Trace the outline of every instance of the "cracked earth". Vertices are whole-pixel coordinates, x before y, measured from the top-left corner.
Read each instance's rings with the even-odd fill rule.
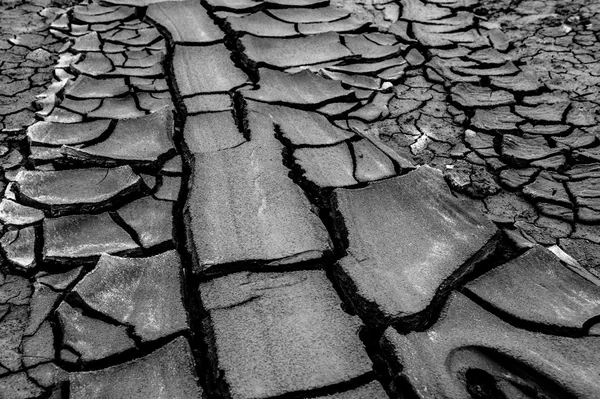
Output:
[[[7,0],[0,3],[0,254],[0,398],[279,399],[322,398],[353,399],[406,398],[497,399],[600,398],[600,4],[594,0],[395,0],[384,1],[302,0],[105,0],[93,1]]]

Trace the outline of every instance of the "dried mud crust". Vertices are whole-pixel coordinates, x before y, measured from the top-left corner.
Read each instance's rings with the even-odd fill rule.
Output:
[[[398,2],[330,2],[322,0],[190,1],[113,0],[39,9],[30,5],[7,7],[7,15],[29,16],[35,33],[20,33],[2,45],[38,78],[10,77],[9,86],[44,80],[45,91],[28,88],[30,107],[5,115],[2,173],[0,316],[0,397],[21,398],[405,398],[595,398],[599,396],[600,246],[600,170],[596,84],[598,9],[593,3],[491,2],[471,0],[402,0]],[[47,64],[28,67],[40,46],[49,53]]]
[[[598,242],[593,194],[582,190],[594,184],[594,174],[578,173],[594,169],[596,162],[598,119],[598,5],[591,1],[567,2],[511,1],[497,2],[480,1],[472,10],[477,25],[491,32],[502,31],[506,36],[489,35],[493,47],[477,49],[460,43],[453,49],[438,49],[431,42],[430,57],[423,76],[416,76],[395,87],[401,100],[389,105],[397,109],[397,118],[370,125],[397,148],[408,150],[417,163],[432,165],[444,170],[447,181],[454,190],[481,201],[482,210],[508,232],[518,246],[530,246],[529,242],[547,245],[557,244],[563,249],[589,254]],[[586,264],[590,272],[599,275],[586,256],[577,255],[577,260]]]
[[[151,398],[160,390],[169,397],[200,397],[189,343],[187,313],[183,305],[181,260],[173,241],[173,210],[181,179],[181,161],[173,142],[173,107],[161,64],[166,49],[157,30],[143,23],[133,8],[45,2],[12,4],[2,3],[2,74],[6,114],[2,115],[2,200],[0,204],[2,265],[1,294],[2,308],[0,362],[0,398],[90,397],[94,395],[133,397],[133,391]],[[112,40],[105,49],[115,59],[107,62],[94,45],[100,31]],[[115,375],[126,376],[120,383],[106,385]]]
[[[33,100],[36,95],[41,94],[52,77],[52,67],[56,61],[58,51],[63,44],[61,40],[51,35],[48,30],[47,20],[52,18],[60,8],[55,8],[60,4],[54,4],[50,1],[29,1],[21,2],[5,1],[0,4],[1,17],[0,40],[0,49],[2,53],[0,60],[0,76],[2,88],[0,95],[0,129],[10,131],[22,129],[33,123],[35,109],[32,105]]]

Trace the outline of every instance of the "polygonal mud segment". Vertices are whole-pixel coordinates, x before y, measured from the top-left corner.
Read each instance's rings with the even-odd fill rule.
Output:
[[[39,397],[45,393],[43,389],[29,378],[26,372],[22,371],[14,374],[6,374],[0,377],[0,395],[7,398],[23,399]]]
[[[98,79],[85,75],[79,75],[72,85],[68,86],[65,90],[65,96],[78,99],[97,98],[116,97],[124,95],[130,90],[124,78],[118,78]]]
[[[351,143],[354,156],[355,164],[354,177],[360,182],[369,182],[385,178],[390,177],[396,174],[395,167],[390,158],[389,158],[369,140],[365,139]]]
[[[567,186],[573,197],[576,204],[582,207],[588,207],[598,209],[600,200],[600,178],[590,178],[592,177],[578,181],[567,182]]]
[[[225,396],[237,399],[247,398],[251,399],[268,398],[296,392],[322,388],[335,384],[340,384],[371,372],[371,363],[358,336],[360,322],[357,317],[351,317],[342,311],[339,298],[322,270],[276,273],[235,273],[200,284],[199,288],[203,305],[208,314],[205,324],[209,330],[209,344],[216,357],[217,367],[229,389]]]
[[[37,274],[36,279],[37,281],[33,284],[34,288],[34,292],[31,298],[29,320],[27,327],[24,334],[29,336],[34,335],[61,299],[60,289],[65,289],[69,282],[67,277],[65,285],[55,283],[51,278],[61,277],[61,275],[43,275]],[[74,274],[73,278],[77,277],[76,273],[81,271],[80,267],[68,274]]]
[[[594,148],[589,148],[581,149],[573,151],[572,155],[575,161],[580,162],[600,162],[600,148],[596,147],[592,147]]]
[[[6,198],[3,198],[0,203],[0,222],[10,225],[21,226],[30,225],[40,221],[45,217],[42,211],[38,209],[25,206]]]
[[[101,118],[124,119],[138,118],[146,115],[145,111],[139,109],[135,98],[130,94],[123,97],[109,98],[103,99],[102,104],[99,108],[87,114],[87,118]]]
[[[400,52],[401,46],[399,45],[382,45],[369,40],[366,35],[343,35],[345,45],[356,57],[363,60],[367,59],[374,60],[388,58]]]
[[[166,175],[182,175],[182,158],[179,154],[164,163],[159,173]]]
[[[98,120],[84,123],[70,124],[57,123],[40,121],[30,126],[27,130],[27,135],[30,142],[55,146],[66,145],[71,145],[82,144],[96,139],[108,131],[110,124],[110,120]]]
[[[543,247],[537,246],[519,257],[488,272],[484,275],[466,285],[465,289],[509,317],[543,326],[549,330],[567,329],[582,334],[587,333],[586,328],[591,320],[600,316],[600,287],[582,277],[561,264],[559,258]]]
[[[245,56],[249,58],[251,64],[265,65],[280,68],[285,68],[304,65],[308,65],[341,60],[353,56],[352,52],[340,42],[340,35],[333,33],[322,34],[306,37],[282,39],[278,38],[265,38],[248,35],[243,36],[240,41]]]
[[[384,94],[378,93],[372,100],[364,105],[348,114],[349,121],[354,124],[371,123],[387,118],[389,115],[388,101],[395,96],[391,93]]]
[[[274,18],[263,12],[260,12],[243,16],[234,15],[226,18],[226,27],[238,34],[242,34],[247,33],[254,36],[265,37],[275,37],[280,38],[294,36],[298,36],[298,32],[295,28],[294,24],[288,23]]]
[[[542,89],[543,85],[538,80],[534,74],[527,72],[521,72],[516,75],[504,76],[495,76],[490,78],[490,82],[492,85],[500,88],[509,89],[514,92],[535,92]]]
[[[109,76],[120,76],[137,77],[160,78],[163,76],[164,71],[161,64],[162,54],[158,53],[153,55],[148,56],[144,59],[131,61],[127,61],[129,64],[138,65],[140,66],[127,67],[127,65],[119,66],[116,67],[114,72],[110,73]],[[142,95],[137,98],[143,98],[143,93]],[[154,62],[154,64],[150,63]]]
[[[45,321],[39,328],[33,336],[25,336],[22,342],[23,366],[27,368],[36,366],[42,363],[53,362],[55,359],[54,335],[49,321]]]
[[[474,208],[471,202],[458,199],[452,195],[439,171],[427,166],[423,166],[407,175],[375,183],[364,189],[335,189],[333,202],[334,216],[341,238],[347,240],[347,255],[336,264],[335,275],[343,289],[362,317],[377,325],[399,322],[407,323],[413,327],[426,323],[431,309],[441,301],[452,287],[492,253],[498,240],[497,228]]]
[[[187,329],[187,318],[183,305],[181,294],[181,264],[178,254],[172,250],[159,255],[143,258],[122,258],[109,255],[102,255],[95,269],[87,275],[73,289],[89,307],[102,313],[123,324],[132,326],[134,333],[144,341],[151,341],[169,336]]]
[[[99,108],[102,102],[102,99],[91,99],[79,100],[75,99],[65,98],[60,104],[60,108],[83,116]],[[49,117],[48,120],[52,120]],[[59,120],[55,122],[60,122]]]
[[[595,144],[597,139],[595,135],[590,131],[576,128],[572,132],[565,136],[555,136],[549,139],[555,144],[567,146],[570,150],[588,147]]]
[[[148,355],[119,365],[96,371],[69,374],[70,388],[70,399],[101,399],[105,398],[118,399],[146,399],[150,398],[163,399],[197,399],[203,397],[203,393],[197,382],[191,351],[185,338],[179,337],[163,347]]]
[[[207,153],[193,154],[191,186],[185,207],[190,248],[196,259],[195,271],[202,273],[221,273],[225,271],[223,267],[242,262],[267,266],[296,263],[320,258],[331,249],[331,245],[327,231],[319,219],[311,210],[310,204],[300,189],[288,176],[288,170],[283,165],[281,155],[283,147],[275,138],[272,121],[252,112],[249,116],[249,125],[253,140],[236,148]]]
[[[227,94],[207,94],[203,95],[197,95],[184,98],[183,101],[187,115],[203,112],[212,112],[232,110],[232,98]]]
[[[236,67],[231,59],[229,50],[222,44],[218,44],[207,46],[189,46],[179,45],[175,46],[173,62],[173,69],[179,93],[184,96],[206,93],[225,92],[242,85],[249,80],[246,74],[241,70]],[[216,75],[215,71],[220,71]]]
[[[76,63],[70,65],[74,70],[82,74],[86,75],[90,75],[95,77],[104,75],[111,71],[114,71],[114,67],[110,59],[105,55],[101,53],[86,53],[85,58],[81,60]]]
[[[165,176],[160,176],[160,186],[155,193],[154,196],[157,199],[167,201],[177,201],[180,192],[181,186],[181,177],[177,176]]]
[[[220,41],[224,38],[224,34],[215,24],[209,16],[206,10],[199,2],[193,1],[169,1],[152,4],[148,8],[145,15],[168,30],[171,36],[171,40],[176,43],[184,42],[198,44],[206,44]]]
[[[600,381],[597,377],[600,370],[600,337],[574,338],[540,334],[515,327],[487,312],[463,295],[456,292],[451,296],[439,321],[429,330],[401,335],[391,328],[387,329],[381,341],[382,350],[387,361],[398,376],[409,382],[419,399],[466,399],[474,397],[503,397],[590,398],[597,398],[600,391]]]
[[[570,106],[570,102],[560,102],[552,104],[540,104],[532,107],[528,106],[521,106],[519,105],[515,106],[515,113],[527,119],[539,122],[554,122],[558,123],[562,120],[566,110]]]
[[[344,89],[339,81],[328,80],[308,70],[292,74],[287,73],[265,68],[259,68],[260,81],[260,85],[259,89],[253,90],[245,89],[241,91],[244,97],[262,102],[296,104],[301,105],[317,107],[331,101],[349,98],[353,95],[352,91]]]
[[[154,27],[149,28],[144,28],[134,31],[123,29],[119,29],[110,35],[105,36],[107,40],[114,41],[129,46],[145,46],[149,49],[156,49],[160,46],[156,43],[154,47],[151,47],[151,43],[163,39]]]
[[[100,52],[102,44],[99,34],[95,30],[82,35],[75,38],[74,43],[71,47],[71,49],[78,53],[89,52]]]
[[[21,203],[43,209],[48,216],[56,216],[79,212],[101,211],[112,206],[119,201],[137,194],[141,187],[141,178],[128,166],[110,168],[71,169],[56,171],[20,171],[17,175],[15,181],[16,196]]]
[[[333,146],[326,146],[313,148],[309,147],[305,147],[297,149],[293,152],[294,161],[303,171],[303,178],[319,187],[340,187],[356,185],[358,182],[354,177],[354,162],[348,145],[345,141]]]
[[[500,152],[502,159],[508,163],[523,167],[526,166],[533,161],[538,160],[559,154],[565,150],[561,148],[551,148],[545,138],[537,136],[533,137],[522,137],[510,135],[502,135],[502,140]]]
[[[459,83],[451,88],[451,97],[453,101],[464,107],[486,107],[514,104],[515,100],[513,94],[503,90],[495,90],[482,86],[466,83]]]
[[[0,239],[0,246],[3,257],[16,267],[22,270],[27,271],[33,269],[36,265],[36,248],[37,244],[35,227],[30,226],[25,228],[6,230]]]
[[[475,29],[451,32],[458,27],[455,25],[432,25],[419,23],[415,23],[413,26],[414,35],[420,43],[422,45],[430,47],[448,47],[459,44],[465,47],[475,49],[489,46],[489,42],[486,37],[482,35]],[[469,22],[464,20],[457,20],[458,24]]]
[[[310,112],[290,107],[270,105],[254,101],[248,101],[247,107],[251,110],[269,117],[279,128],[284,139],[289,141],[293,146],[306,145],[314,146],[319,145],[329,145],[338,143],[354,136],[353,133],[342,129],[329,122],[325,116],[315,112]]]
[[[523,192],[524,196],[536,202],[546,202],[553,203],[569,207],[573,206],[563,183],[555,180],[551,174],[543,170],[535,179],[534,181],[523,188]]]
[[[70,363],[80,362],[85,363],[101,360],[106,358],[135,348],[135,342],[129,337],[125,326],[120,326],[112,324],[90,317],[86,316],[63,301],[57,309],[57,313],[62,332],[62,343],[61,360]]]
[[[83,161],[87,163],[98,164],[110,166],[124,163],[133,164],[153,163],[166,158],[175,151],[172,140],[173,132],[173,113],[169,107],[152,114],[137,118],[119,120],[113,132],[102,142],[81,148],[63,147],[62,152],[69,157]]]
[[[28,317],[28,310],[26,305],[18,306],[5,306],[0,324],[0,332],[2,339],[0,349],[0,359],[2,366],[2,374],[19,371],[23,367],[22,360],[22,351],[21,346]]]
[[[115,223],[108,213],[99,214],[75,215],[53,218],[45,218],[44,223],[44,244],[43,255],[44,261],[77,265],[84,263],[90,263],[97,259],[102,253],[121,254],[134,252],[139,248],[128,233]]]
[[[444,20],[447,19],[452,18],[453,14],[451,9],[431,3],[433,2],[423,1],[401,0],[402,7],[402,18],[409,21],[424,22],[435,24],[444,24]]]
[[[117,212],[124,222],[135,231],[137,238],[144,248],[148,248],[171,245],[173,238],[173,202],[156,200],[148,196],[132,202],[120,208]]]
[[[183,129],[183,133],[185,145],[190,153],[202,153],[221,150],[238,146],[246,141],[243,135],[238,129],[232,112],[227,111],[219,112],[204,113],[187,117]]]
[[[506,130],[517,130],[517,124],[524,119],[514,114],[513,114],[508,106],[501,106],[489,109],[475,109],[475,115],[471,118],[470,123],[476,128],[491,132]]]

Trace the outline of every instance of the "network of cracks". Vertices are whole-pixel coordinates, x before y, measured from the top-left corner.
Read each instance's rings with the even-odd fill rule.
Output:
[[[600,394],[600,229],[600,149],[598,115],[600,5],[588,2],[503,1],[488,5],[472,0],[404,0],[363,4],[322,0],[115,0],[58,6],[41,2],[2,8],[3,18],[13,21],[0,40],[0,78],[7,89],[0,96],[2,195],[0,206],[2,268],[0,291],[0,398],[457,398],[597,398]]]

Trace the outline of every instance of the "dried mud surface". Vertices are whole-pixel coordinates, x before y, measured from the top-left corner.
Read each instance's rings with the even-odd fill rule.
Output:
[[[600,58],[600,6],[596,1],[440,0],[357,1],[319,0],[205,0],[199,1],[123,0],[71,2],[32,1],[0,3],[0,257],[0,398],[343,398],[596,398],[600,396]]]

